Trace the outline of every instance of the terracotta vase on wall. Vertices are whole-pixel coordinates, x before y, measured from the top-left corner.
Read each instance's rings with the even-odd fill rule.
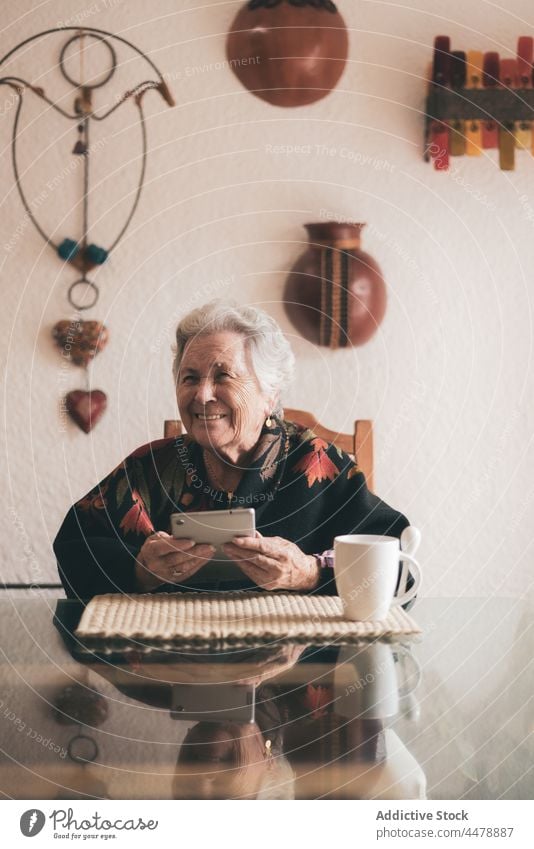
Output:
[[[332,0],[250,0],[238,13],[232,24],[227,40],[226,51],[230,66],[242,84],[252,93],[274,105],[290,107],[312,103],[326,96],[337,84],[344,68],[348,52],[348,35],[344,21]]]
[[[305,224],[310,240],[309,247],[296,262],[287,278],[284,295],[286,313],[297,330],[312,343],[333,348],[362,345],[372,337],[385,314],[387,296],[385,284],[379,267],[372,257],[360,249],[361,231],[366,224],[351,224],[332,222]]]

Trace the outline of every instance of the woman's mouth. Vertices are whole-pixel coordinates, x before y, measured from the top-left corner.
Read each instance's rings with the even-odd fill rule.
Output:
[[[225,418],[227,414],[209,414],[195,413],[195,418],[201,421],[214,421]]]

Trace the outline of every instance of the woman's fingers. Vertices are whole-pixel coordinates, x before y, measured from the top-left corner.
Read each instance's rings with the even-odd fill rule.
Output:
[[[176,577],[193,575],[210,560],[215,552],[215,547],[205,544],[197,545],[191,540],[176,540],[170,538],[171,543],[179,543],[179,545],[169,545],[169,539],[159,538],[159,534],[157,539],[151,540],[151,544],[147,541],[143,547],[143,562],[147,571],[164,582],[170,582],[175,581]]]
[[[242,572],[254,582],[257,586],[267,590],[273,590],[283,588],[284,584],[282,579],[283,574],[278,564],[264,557],[261,563],[257,563],[256,559],[252,560],[238,560],[237,562]]]
[[[272,539],[244,537],[239,539],[238,544],[230,543],[223,546],[225,553],[234,560],[244,574],[260,587],[269,590],[279,589],[283,583],[281,579],[283,568],[281,563],[274,555],[277,548],[276,544],[272,544]]]
[[[170,583],[185,579],[196,573],[200,569],[212,558],[215,551],[214,547],[207,545],[197,545],[193,540],[185,539],[176,539],[164,532],[158,532],[148,537],[142,547],[137,558],[136,571],[136,580],[138,588],[144,591],[150,591],[163,583]]]
[[[171,581],[182,580],[193,575],[211,560],[215,551],[215,547],[208,545],[196,545],[191,551],[177,556],[171,562],[169,557],[164,558],[165,566],[165,571],[168,577]]]
[[[180,552],[174,552],[165,556],[161,560],[165,569],[169,569],[176,568],[185,563],[192,563],[200,559],[211,558],[215,551],[214,546],[207,545],[196,545],[192,548],[186,551]]]
[[[249,536],[241,536],[243,537],[236,536],[229,545],[233,545],[236,547],[256,551],[265,551],[273,549],[273,541],[278,538],[268,538],[260,536],[251,537]]]
[[[176,539],[172,537],[154,539],[152,547],[155,556],[162,557],[171,556],[178,552],[190,552],[196,544],[194,540],[188,539]]]
[[[281,588],[279,577],[274,576],[266,570],[255,567],[254,564],[248,563],[246,564],[239,564],[243,572],[260,588],[268,590],[273,590]]]
[[[237,548],[247,552],[250,557],[256,553],[269,556],[276,560],[284,558],[289,554],[288,547],[288,542],[279,537],[235,537],[229,545],[233,545]]]
[[[164,532],[158,532],[148,537],[141,549],[142,558],[148,564],[157,559],[172,555],[178,552],[191,550],[195,544],[194,540],[186,539],[177,540]]]
[[[224,551],[235,560],[237,558],[242,559],[253,558],[261,556],[269,556],[277,560],[275,547],[266,543],[269,541],[265,538],[237,537],[230,543],[223,545]]]
[[[259,586],[269,590],[281,589],[300,590],[314,589],[319,585],[320,571],[315,558],[306,554],[295,544],[281,537],[238,537],[224,547],[225,553],[237,563],[243,572]]]
[[[265,571],[271,571],[279,567],[278,561],[266,555],[249,550],[245,550],[228,543],[223,546],[224,552],[238,565],[242,568],[248,563]]]

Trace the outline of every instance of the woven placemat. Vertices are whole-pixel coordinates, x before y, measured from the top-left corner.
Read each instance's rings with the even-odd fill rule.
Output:
[[[81,618],[76,635],[86,643],[105,641],[114,646],[133,640],[159,646],[207,645],[219,641],[233,645],[257,644],[259,640],[310,642],[319,641],[345,641],[350,642],[379,637],[391,638],[422,633],[413,619],[400,607],[393,608],[384,621],[352,621],[344,618],[341,600],[336,596],[308,596],[293,594],[235,593],[204,593],[142,595],[131,597],[113,594],[98,596],[90,601]]]

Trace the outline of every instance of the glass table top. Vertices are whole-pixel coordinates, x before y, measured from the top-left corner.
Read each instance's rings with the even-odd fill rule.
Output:
[[[4,593],[0,600],[0,792],[3,799],[335,798],[348,799],[532,799],[534,788],[533,609],[526,602],[513,599],[421,599],[410,613],[424,630],[421,638],[396,642],[373,641],[356,645],[264,645],[240,651],[221,648],[146,656],[133,647],[119,656],[90,655],[68,635],[81,613],[77,602],[60,602],[62,627],[54,623],[57,599],[44,597],[22,598]]]

